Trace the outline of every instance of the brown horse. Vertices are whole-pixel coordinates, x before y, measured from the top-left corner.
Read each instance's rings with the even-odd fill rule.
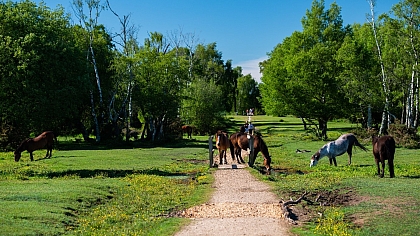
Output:
[[[239,164],[241,163],[245,163],[245,162],[242,157],[241,152],[241,147],[240,147],[238,142],[239,136],[244,135],[246,138],[246,134],[243,132],[237,132],[239,133],[235,133],[230,136],[230,147],[232,158],[234,161],[236,157],[236,159]],[[247,150],[246,148],[245,150]]]
[[[255,160],[259,152],[261,152],[263,156],[264,160],[264,166],[266,167],[267,173],[268,175],[270,172],[271,168],[270,163],[271,165],[271,157],[269,154],[268,148],[261,136],[257,135],[253,135],[254,143],[253,145],[254,149],[254,154],[251,160]],[[240,155],[241,149],[246,151],[249,147],[249,140],[246,134],[240,132],[233,135],[231,135],[231,141],[232,145],[235,150],[235,155]],[[248,163],[251,167],[254,163]]]
[[[386,160],[388,160],[388,165],[390,173],[390,178],[391,178],[395,177],[394,170],[394,163],[395,145],[395,141],[392,136],[384,135],[386,136],[378,137],[374,135],[372,137],[373,153],[377,167],[377,174],[382,178],[384,177],[385,161]],[[381,162],[382,170],[380,168],[379,162],[380,164]]]
[[[220,130],[218,130],[215,135],[216,141],[216,146],[218,150],[219,154],[219,164],[222,165],[224,159],[225,164],[227,164],[226,155],[227,157],[227,151],[229,147],[230,149],[230,143],[228,133]]]
[[[187,133],[187,138],[191,139],[192,137],[192,130],[193,130],[192,126],[188,125],[186,125],[182,126],[182,128],[183,134]]]
[[[46,131],[41,134],[37,137],[28,139],[22,142],[14,152],[15,160],[17,162],[19,161],[21,157],[21,153],[26,150],[30,153],[30,160],[33,161],[33,151],[45,148],[47,148],[47,152],[45,158],[50,158],[52,155],[52,151],[54,142],[54,138],[56,142],[57,140],[55,134],[51,131]]]

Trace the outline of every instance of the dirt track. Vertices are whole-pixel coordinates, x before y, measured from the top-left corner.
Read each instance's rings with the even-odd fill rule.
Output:
[[[192,222],[175,235],[177,236],[192,235],[224,235],[228,236],[239,235],[291,235],[289,232],[289,225],[282,219],[282,211],[279,203],[279,199],[271,192],[271,188],[251,175],[246,169],[219,169],[214,173],[215,178],[214,187],[215,191],[212,197],[208,203],[188,209],[182,213],[183,217],[193,218]]]

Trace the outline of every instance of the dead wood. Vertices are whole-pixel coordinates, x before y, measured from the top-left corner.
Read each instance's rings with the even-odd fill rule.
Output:
[[[283,212],[283,217],[290,223],[295,225],[297,224],[295,220],[292,219],[290,215],[291,215],[291,211],[289,207],[289,205],[295,205],[300,203],[305,197],[308,193],[306,191],[296,200],[291,199],[288,201],[284,201],[282,200],[280,201]]]

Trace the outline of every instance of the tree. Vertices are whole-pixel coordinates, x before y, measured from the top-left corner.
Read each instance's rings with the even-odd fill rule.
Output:
[[[258,109],[261,107],[259,102],[258,99],[260,95],[258,84],[252,77],[250,73],[238,79],[238,109],[242,112],[251,108]]]
[[[191,85],[188,89],[189,97],[183,101],[182,117],[187,120],[197,128],[195,129],[202,133],[213,133],[217,128],[221,126],[225,111],[221,102],[224,98],[220,87],[216,85],[214,81],[207,81],[200,79],[196,79]]]
[[[176,57],[176,50],[169,50],[169,46],[161,33],[153,32],[149,38],[145,40],[145,44],[136,55],[136,63],[135,72],[137,83],[137,88],[135,88],[135,102],[140,108],[142,113],[148,124],[149,136],[152,140],[163,139],[165,131],[168,126],[177,116],[181,101],[181,93],[187,74],[187,62],[184,58]]]
[[[132,92],[135,85],[135,73],[134,75],[135,54],[139,51],[139,47],[135,37],[136,30],[135,27],[131,26],[129,22],[130,16],[124,16],[121,18],[117,13],[113,11],[108,0],[107,1],[108,7],[118,19],[121,25],[121,32],[117,34],[117,39],[113,41],[120,45],[121,49],[119,51],[115,51],[116,55],[111,68],[114,69],[116,78],[114,87],[108,107],[109,120],[113,124],[114,128],[119,130],[117,122],[122,115],[126,129],[126,141],[128,142],[130,138],[130,128],[131,124],[134,119],[133,114]],[[138,116],[138,112],[134,115]]]
[[[353,34],[347,36],[337,54],[336,58],[342,69],[340,76],[340,86],[346,96],[356,109],[359,108],[360,112],[354,112],[362,114],[362,125],[365,127],[372,128],[372,107],[377,107],[381,106],[382,96],[377,76],[379,73],[379,64],[375,52],[371,49],[374,44],[373,34],[371,32],[370,26],[366,24],[362,26],[355,24],[353,27]]]
[[[327,124],[330,119],[342,115],[348,103],[338,86],[338,78],[340,74],[340,67],[336,61],[335,56],[345,37],[350,31],[349,26],[344,26],[340,13],[340,8],[333,2],[329,9],[325,11],[324,2],[314,0],[311,9],[302,20],[303,31],[294,33],[275,48],[273,52],[269,55],[269,59],[261,64],[263,74],[262,81],[266,84],[261,89],[263,104],[268,114],[274,107],[286,106],[283,110],[302,118],[307,119],[310,123],[314,119],[318,120],[317,135],[322,138],[327,139]],[[270,95],[269,92],[275,92],[275,95]]]
[[[95,55],[94,42],[96,39],[97,35],[95,35],[102,26],[98,26],[98,19],[101,12],[104,8],[101,4],[101,0],[73,0],[74,11],[79,20],[79,25],[84,29],[87,40],[86,51],[86,62],[88,66],[92,66],[93,71],[96,84],[98,99],[98,106],[95,106],[95,93],[92,86],[90,91],[91,111],[92,117],[94,124],[95,130],[96,142],[100,142],[101,138],[101,127],[104,122],[105,118],[104,110],[105,111],[103,98],[102,85],[99,68],[100,63],[97,62],[97,55]],[[98,107],[99,113],[96,109]]]
[[[375,0],[368,0],[370,8],[369,22],[370,22],[374,36],[376,45],[378,60],[380,64],[381,71],[382,87],[385,97],[384,106],[382,114],[382,118],[380,130],[379,134],[386,134],[387,132],[389,119],[388,118],[389,114],[390,98],[390,79],[385,68],[382,52],[382,47],[377,30],[375,14]]]
[[[81,108],[86,100],[81,94],[88,92],[88,81],[84,78],[83,52],[78,48],[74,32],[74,28],[70,26],[68,17],[62,8],[52,11],[43,4],[38,6],[29,1],[16,3],[8,1],[0,3],[0,111],[1,132],[6,135],[6,142],[18,142],[24,137],[28,137],[31,132],[38,134],[48,129],[56,131],[67,129],[72,120],[79,115]]]
[[[409,128],[417,128],[419,119],[419,77],[418,73],[419,67],[419,53],[420,33],[419,29],[420,21],[420,2],[415,0],[404,0],[397,4],[393,8],[393,12],[397,19],[393,21],[388,19],[388,23],[392,26],[392,30],[396,33],[392,34],[399,44],[396,48],[398,49],[402,49],[399,54],[400,61],[399,65],[406,65],[409,69],[410,73],[406,88],[406,102],[404,112],[401,121]],[[406,66],[400,66],[400,68],[404,68]],[[395,61],[395,56],[393,58]]]
[[[183,102],[181,108],[181,117],[185,123],[192,124],[196,126],[201,132],[213,132],[215,127],[220,125],[223,120],[223,115],[227,109],[232,104],[229,99],[233,85],[228,80],[225,73],[225,69],[229,72],[231,67],[228,63],[225,68],[222,58],[222,54],[216,49],[216,43],[212,43],[207,45],[198,44],[192,53],[193,59],[189,59],[189,75],[190,81],[185,88],[183,95]],[[208,91],[204,92],[204,89],[208,89],[216,93],[212,97]],[[229,78],[233,80],[234,72],[232,72]],[[223,97],[219,97],[219,93],[223,94]],[[218,104],[213,103],[216,98]],[[205,113],[201,114],[197,111],[201,112],[206,111]],[[215,114],[210,115],[210,111]],[[203,94],[201,95],[197,94],[198,92]],[[207,124],[202,122],[211,122]]]

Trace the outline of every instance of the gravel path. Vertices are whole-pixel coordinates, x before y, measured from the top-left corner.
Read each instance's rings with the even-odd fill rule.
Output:
[[[249,235],[277,235],[290,235],[288,225],[282,218],[282,211],[277,196],[271,192],[271,188],[263,182],[259,181],[254,177],[245,169],[218,169],[215,173],[215,180],[214,185],[215,191],[208,203],[193,207],[183,212],[183,216],[192,219],[192,222],[176,234],[176,236],[205,235],[222,235],[226,236]]]

